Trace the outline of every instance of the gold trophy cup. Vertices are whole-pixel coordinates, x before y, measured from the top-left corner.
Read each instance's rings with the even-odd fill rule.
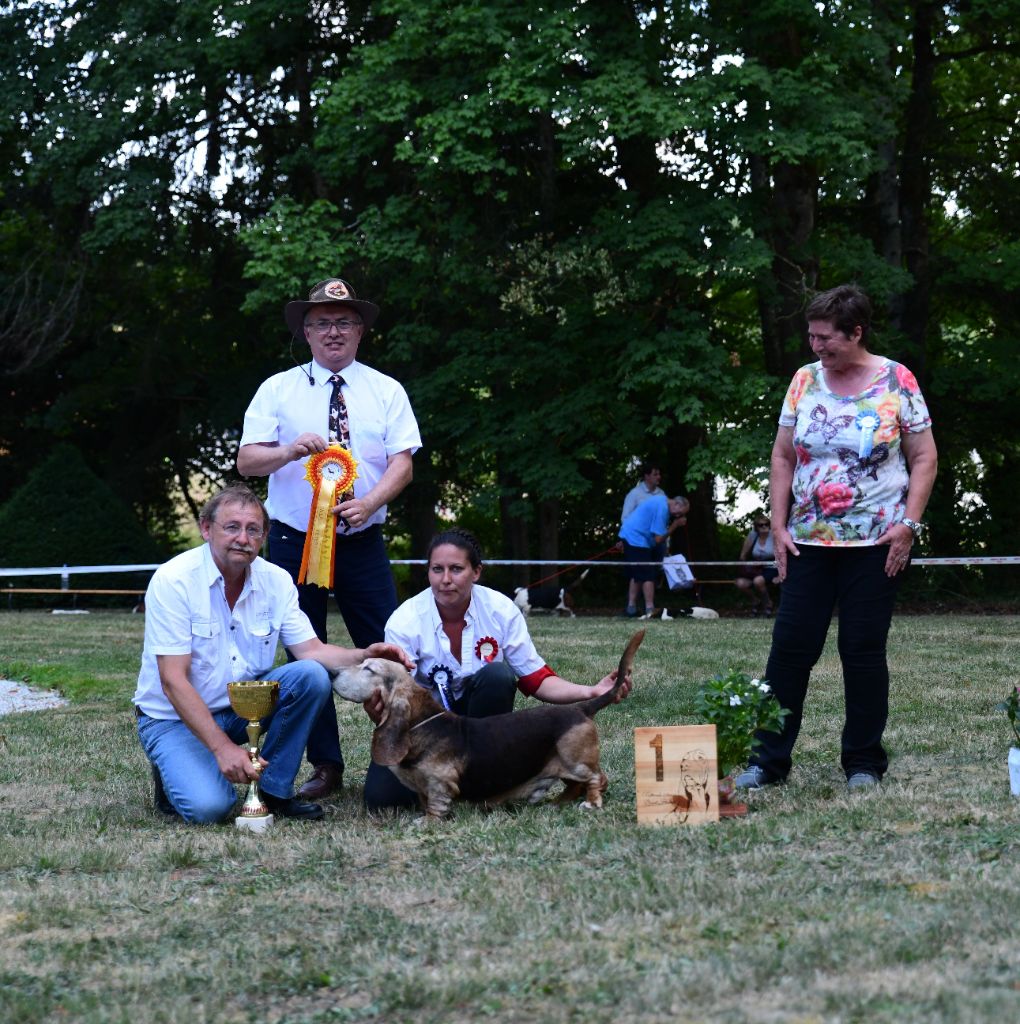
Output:
[[[279,695],[279,682],[270,680],[260,681],[245,680],[228,683],[228,695],[231,706],[239,716],[248,720],[247,731],[251,763],[261,772],[258,750],[258,743],[261,732],[261,720],[271,714]],[[264,832],[272,825],[274,818],[260,797],[257,780],[251,780],[249,785],[240,816],[235,818],[235,826],[239,829],[260,833]]]

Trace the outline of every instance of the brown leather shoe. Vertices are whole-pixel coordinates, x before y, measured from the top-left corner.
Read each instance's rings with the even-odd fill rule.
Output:
[[[343,773],[341,767],[335,764],[323,764],[314,766],[311,776],[299,789],[296,795],[300,800],[309,801],[317,801],[329,796],[342,788]]]

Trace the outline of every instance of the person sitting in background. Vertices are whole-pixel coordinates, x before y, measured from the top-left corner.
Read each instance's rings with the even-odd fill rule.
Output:
[[[690,502],[683,496],[668,498],[664,495],[654,495],[638,506],[627,518],[620,529],[619,536],[623,544],[625,561],[629,563],[648,563],[628,566],[629,581],[626,611],[627,617],[638,617],[637,600],[639,592],[644,596],[645,618],[651,618],[656,612],[654,605],[654,590],[665,552],[664,543],[674,530],[685,524]]]
[[[742,562],[754,560],[760,564],[741,566],[734,584],[748,596],[754,615],[771,616],[773,609],[768,587],[778,577],[778,569],[759,563],[772,562],[775,557],[773,542],[769,521],[762,517],[755,517],[753,528],[743,543],[739,557]]]
[[[616,670],[591,687],[567,681],[549,667],[535,649],[520,609],[507,596],[477,583],[482,571],[482,553],[477,539],[466,530],[454,527],[433,536],[426,554],[429,588],[401,604],[386,623],[385,640],[412,657],[415,682],[429,690],[444,708],[464,717],[480,718],[512,712],[516,691],[548,703],[568,704],[601,695],[615,686]],[[366,777],[364,799],[369,811],[392,807],[416,807],[419,803],[415,792],[403,785],[387,767],[371,762]],[[376,723],[384,708],[369,701],[365,708]],[[631,690],[629,681],[622,683],[617,699],[622,699]]]

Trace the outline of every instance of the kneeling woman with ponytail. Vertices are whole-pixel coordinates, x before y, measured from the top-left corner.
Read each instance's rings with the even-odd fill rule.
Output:
[[[599,695],[614,687],[616,671],[592,687],[572,683],[556,674],[540,657],[529,635],[524,617],[510,598],[478,583],[482,569],[482,556],[478,540],[467,530],[453,527],[434,536],[426,553],[429,588],[402,604],[387,621],[384,638],[406,650],[414,662],[416,683],[430,690],[443,707],[459,715],[477,718],[512,712],[516,690],[548,703],[567,704]],[[371,762],[365,784],[365,804],[371,810],[400,806],[417,807],[417,794],[402,785],[388,769]],[[630,690],[629,683],[624,683],[619,694],[621,700]]]

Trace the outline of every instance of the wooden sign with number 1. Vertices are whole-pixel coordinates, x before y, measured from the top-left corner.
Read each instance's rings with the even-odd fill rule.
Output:
[[[643,727],[634,729],[637,806],[637,822],[645,824],[698,824],[719,819],[715,725],[690,726]]]

